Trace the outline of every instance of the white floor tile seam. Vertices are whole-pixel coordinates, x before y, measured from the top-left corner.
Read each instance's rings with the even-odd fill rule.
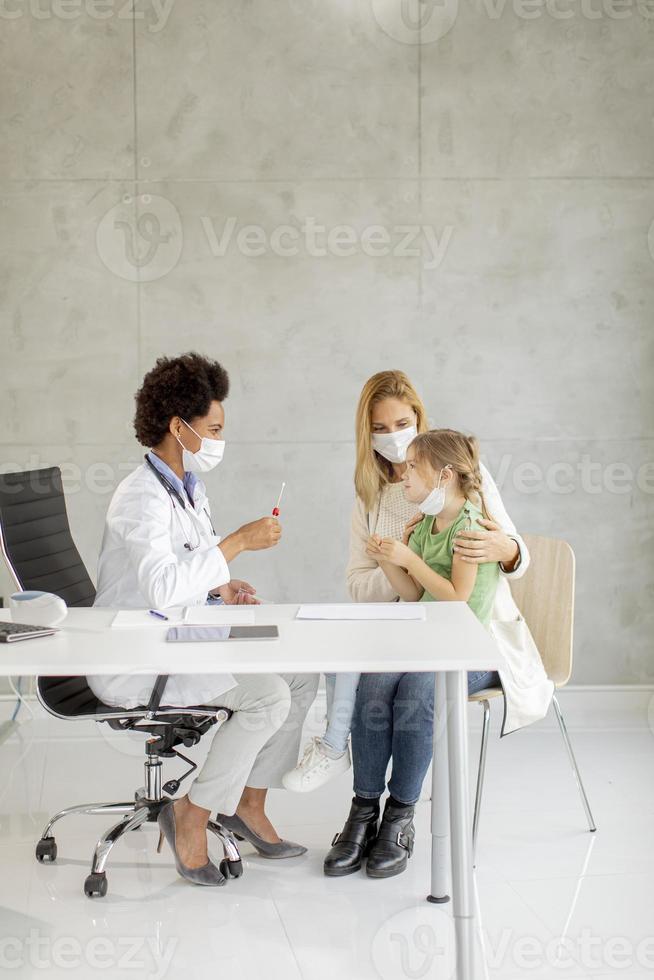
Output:
[[[579,910],[583,882],[591,880],[591,876],[569,876],[558,879],[534,879],[530,881],[511,882],[510,886],[524,904],[531,912],[545,923],[547,929],[567,935],[575,935],[579,926],[574,925],[575,916],[584,920],[583,915]],[[524,886],[533,886],[559,884],[568,881],[572,890],[573,898],[562,930],[553,925],[552,921],[539,911],[534,901],[524,894]],[[595,876],[595,886],[601,881],[611,885],[614,878],[620,878],[623,884],[626,878],[632,888],[636,882],[643,888],[643,894],[651,894],[651,875],[644,872],[633,872],[628,874],[614,875],[608,874]],[[650,926],[647,938],[654,942]],[[597,972],[598,966],[590,968],[592,972]]]
[[[508,886],[514,894],[516,899],[526,907],[529,911],[539,922],[545,931],[550,934],[551,942],[555,942],[562,941],[565,935],[565,931],[558,932],[552,929],[551,923],[547,921],[539,911],[521,894],[516,890],[511,881],[507,881]],[[581,972],[580,976],[586,978],[590,977],[589,972],[585,969],[583,964],[577,956],[571,956],[574,962]],[[483,928],[483,913],[481,927]]]
[[[652,921],[652,904],[650,879],[643,881],[641,875],[637,886],[633,880],[624,880],[617,896],[611,880],[607,879],[605,888],[597,887],[592,895],[579,888],[571,888],[562,893],[532,890],[530,896],[520,892],[524,902],[532,909],[539,903],[542,907],[540,917],[546,919],[550,933],[561,935],[578,950],[583,958],[583,967],[593,976],[625,976],[629,971],[646,969],[647,977],[654,975]],[[629,962],[615,963],[615,941],[620,944],[622,954],[629,957]],[[566,907],[561,911],[561,894],[566,896]],[[564,922],[561,914],[567,915]],[[617,904],[611,900],[617,897]]]
[[[642,879],[643,882],[652,882],[652,876],[650,872],[646,871],[641,872],[637,871],[623,872],[599,872],[595,873],[587,872],[582,875],[566,874],[561,874],[549,876],[538,875],[531,878],[528,877],[516,879],[508,876],[503,879],[514,888],[520,885],[536,885],[542,882],[547,882],[548,884],[567,881],[580,881],[618,878],[623,879],[627,877],[635,879]]]
[[[271,893],[271,900],[280,924],[287,942],[289,950],[296,965],[298,976],[303,980],[308,980],[302,970],[300,963],[296,954],[295,948],[291,938],[289,935],[287,925],[284,919],[283,915],[275,898],[274,893]]]

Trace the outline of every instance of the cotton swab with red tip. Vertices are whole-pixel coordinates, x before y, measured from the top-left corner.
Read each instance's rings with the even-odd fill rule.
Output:
[[[276,517],[280,517],[280,505],[286,484],[287,483],[283,482],[281,488],[281,489],[277,503],[272,512],[272,516]]]

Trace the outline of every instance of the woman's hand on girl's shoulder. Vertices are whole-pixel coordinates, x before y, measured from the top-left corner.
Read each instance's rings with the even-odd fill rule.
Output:
[[[420,512],[418,512],[405,527],[403,534],[402,540],[405,545],[408,545],[411,536],[418,524],[422,522],[424,515]]]
[[[515,540],[507,535],[496,522],[478,517],[477,526],[471,529],[458,531],[454,539],[454,550],[463,562],[476,564],[502,562],[506,564],[515,563],[519,554],[519,548]]]

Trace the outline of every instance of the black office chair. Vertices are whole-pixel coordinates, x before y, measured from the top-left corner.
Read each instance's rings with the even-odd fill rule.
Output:
[[[72,813],[123,815],[122,819],[101,836],[94,850],[91,871],[84,883],[84,892],[89,897],[107,895],[106,861],[115,843],[129,831],[138,829],[145,822],[155,822],[162,807],[197,766],[174,747],[181,744],[187,747],[197,744],[203,735],[218,722],[225,722],[233,712],[216,706],[160,707],[168,675],[160,675],[157,679],[148,705],[129,709],[108,706],[95,697],[84,676],[56,677],[37,677],[37,697],[47,712],[63,720],[93,720],[104,723],[117,730],[145,732],[154,736],[145,743],[145,786],[135,792],[134,801],[99,804],[85,804],[64,809],[51,818],[36,846],[36,857],[40,862],[56,860],[57,844],[51,831],[55,822]],[[59,467],[38,470],[0,474],[0,548],[17,586],[22,590],[43,590],[59,595],[70,606],[92,606],[96,592],[71,536]],[[243,868],[237,843],[233,835],[211,820],[207,828],[221,840],[224,854],[220,867],[226,878],[241,876]],[[162,758],[180,758],[191,767],[178,778],[162,783]]]

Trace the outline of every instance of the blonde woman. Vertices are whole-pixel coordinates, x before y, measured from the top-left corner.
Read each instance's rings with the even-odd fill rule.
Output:
[[[426,409],[407,376],[398,370],[376,374],[364,387],[356,414],[357,449],[355,476],[356,502],[352,521],[350,562],[347,571],[348,585],[354,601],[397,601],[398,593],[388,582],[377,560],[366,552],[370,534],[401,539],[405,532],[405,526],[416,518],[417,506],[406,498],[402,482],[407,448],[416,435],[426,432],[429,428]],[[359,673],[326,674],[327,704],[327,727],[323,735],[309,741],[298,765],[282,777],[285,788],[297,792],[313,791],[351,767],[349,739],[359,678]],[[471,538],[460,544],[469,560],[504,561],[507,570],[518,562],[520,555],[519,539],[509,537],[488,520],[487,529],[480,529],[485,538]],[[484,487],[495,505],[499,496],[490,476],[484,470]]]
[[[324,873],[330,876],[345,876],[361,869],[363,856],[368,856],[367,872],[370,877],[386,877],[403,872],[413,843],[413,813],[432,754],[434,674],[362,674],[358,684],[352,727],[355,795],[347,821],[324,861]],[[429,428],[425,406],[407,376],[402,371],[387,371],[374,375],[365,385],[358,405],[356,421],[357,453],[355,477],[356,498],[351,525],[351,548],[346,580],[353,600],[363,602],[399,601],[399,590],[389,581],[374,539],[393,539],[408,544],[411,533],[425,516],[407,496],[403,486],[408,445]],[[521,576],[529,564],[529,554],[507,513],[495,483],[483,464],[479,464],[479,488],[491,519],[480,517],[471,530],[458,530],[453,540],[454,553],[463,566],[497,563],[500,573],[491,614],[491,631],[496,620],[518,624],[521,618],[509,591],[508,576]],[[521,652],[512,677],[500,674],[507,702],[507,689],[515,701],[522,698],[519,710],[505,712],[504,733],[545,715],[552,689],[532,644]],[[469,675],[469,691],[480,690],[497,680],[495,675],[481,672]],[[380,825],[380,799],[386,788],[386,770],[392,758],[393,766],[388,788],[390,793]],[[322,773],[330,767],[321,762]],[[372,709],[375,723],[368,721]]]

